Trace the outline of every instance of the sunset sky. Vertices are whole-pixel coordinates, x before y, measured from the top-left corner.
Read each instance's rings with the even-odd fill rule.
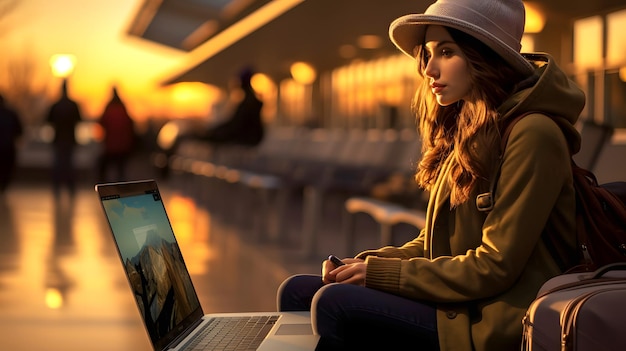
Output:
[[[87,117],[96,118],[110,96],[111,86],[115,83],[132,113],[140,120],[148,116],[175,116],[202,115],[208,113],[210,106],[216,95],[215,88],[196,84],[194,94],[175,93],[172,87],[164,88],[159,85],[184,65],[186,53],[138,38],[128,37],[125,33],[142,0],[17,0],[17,6],[8,14],[0,18],[0,73],[0,86],[4,90],[9,89],[4,78],[11,62],[29,60],[35,67],[34,86],[47,87],[50,96],[56,96],[62,79],[52,76],[49,60],[53,54],[73,54],[76,58],[76,67],[70,79],[69,91],[71,96],[80,103]],[[4,3],[15,0],[0,0],[0,9]]]

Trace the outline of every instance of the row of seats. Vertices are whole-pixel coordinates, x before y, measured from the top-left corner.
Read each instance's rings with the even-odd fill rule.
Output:
[[[612,160],[619,159],[623,153],[625,147],[624,138],[617,140],[621,135],[615,134],[615,129],[610,126],[596,123],[590,120],[581,120],[577,126],[582,138],[582,146],[578,153],[573,157],[578,165],[595,173],[600,183],[623,180],[626,173],[622,170],[618,170]],[[422,211],[413,207],[386,201],[381,201],[377,198],[356,196],[347,199],[345,205],[347,214],[344,220],[344,234],[351,244],[354,228],[355,214],[366,213],[380,225],[380,233],[381,245],[386,245],[393,242],[393,229],[396,224],[403,223],[409,224],[417,228],[423,228],[425,224],[425,215]]]
[[[290,197],[298,190],[303,199],[301,245],[305,256],[316,255],[317,232],[324,206],[325,196],[332,191],[342,191],[349,194],[345,202],[341,230],[348,254],[355,252],[355,224],[360,214],[366,214],[379,225],[380,245],[386,245],[394,243],[393,228],[402,222],[421,229],[425,224],[425,197],[411,180],[416,162],[421,154],[419,139],[414,130],[334,130],[291,127],[275,127],[270,129],[263,143],[256,148],[226,147],[215,148],[202,141],[188,140],[182,143],[168,162],[172,169],[195,175],[216,184],[210,197],[219,199],[219,206],[214,209],[227,208],[226,212],[235,214],[239,222],[246,216],[254,215],[254,228],[259,238],[280,241],[283,237],[282,223]],[[615,130],[583,120],[579,126],[583,139],[581,151],[573,157],[580,166],[597,172],[599,179],[607,178],[601,167],[595,167],[611,149],[608,145]],[[237,199],[233,206],[226,206],[227,199]]]
[[[254,149],[236,146],[213,146],[201,140],[183,140],[167,162],[171,170],[192,175],[201,183],[193,183],[194,193],[201,196],[202,188],[212,185],[211,198],[220,200],[215,210],[227,212],[239,220],[246,216],[255,216],[252,220],[259,239],[280,241],[284,235],[281,223],[290,199],[297,190],[302,197],[302,224],[301,243],[303,255],[311,257],[316,254],[317,229],[322,216],[326,194],[335,191],[353,196],[345,202],[343,233],[347,247],[351,248],[354,243],[353,228],[357,213],[367,213],[380,224],[381,243],[390,244],[392,228],[395,223],[402,222],[421,227],[424,221],[424,214],[421,207],[423,196],[411,180],[415,165],[421,150],[419,139],[414,130],[373,130],[313,129],[294,127],[273,127],[268,129],[264,141]],[[382,208],[372,211],[374,202]],[[230,199],[236,199],[232,206],[228,205]],[[401,205],[396,199],[406,200]],[[405,199],[417,199],[412,202]]]

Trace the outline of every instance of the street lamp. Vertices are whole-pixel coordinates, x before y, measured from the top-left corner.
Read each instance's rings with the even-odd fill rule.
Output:
[[[50,58],[49,63],[51,67],[52,73],[55,77],[66,78],[71,75],[75,67],[76,63],[76,57],[71,54],[55,54]]]

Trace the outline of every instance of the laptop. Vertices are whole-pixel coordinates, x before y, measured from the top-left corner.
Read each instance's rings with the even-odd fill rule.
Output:
[[[228,327],[240,332],[247,332],[238,343],[247,342],[246,350],[286,350],[303,351],[314,350],[319,338],[312,330],[309,312],[273,312],[225,313],[205,314],[202,308],[167,215],[156,180],[139,181],[101,184],[95,186],[111,230],[121,261],[147,333],[155,351],[209,350],[226,349],[224,338],[232,334],[223,328]],[[220,347],[212,345],[221,342]]]

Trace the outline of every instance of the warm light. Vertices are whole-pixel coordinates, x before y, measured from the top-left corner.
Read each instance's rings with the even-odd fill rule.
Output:
[[[626,51],[624,48],[624,44],[626,41],[626,31],[623,29],[626,28],[626,9],[619,11],[607,15],[606,22],[606,62],[609,67],[618,67],[626,65]],[[624,68],[620,69],[620,73],[623,72]],[[623,77],[622,81],[626,81]]]
[[[350,59],[356,56],[357,52],[356,47],[352,45],[348,44],[339,47],[339,56],[345,59]]]
[[[179,113],[180,117],[186,116],[189,117],[201,117],[206,116],[209,112],[212,102],[218,99],[220,93],[218,88],[199,82],[182,82],[170,86],[169,91],[171,99],[168,107],[175,108]]]
[[[306,90],[304,85],[297,82],[293,79],[285,79],[280,82],[280,86],[279,90],[280,92],[281,110],[295,122],[302,122],[305,118],[305,109],[303,99]]]
[[[177,240],[181,243],[187,242],[193,239],[195,233],[194,228],[194,215],[196,211],[195,203],[188,197],[181,196],[177,194],[174,194],[169,201],[168,207],[169,215],[171,219],[174,232],[176,232]]]
[[[203,93],[198,88],[202,83],[191,83],[185,82],[183,83],[177,83],[172,86],[172,97],[176,103],[189,103],[199,98],[204,99]]]
[[[160,148],[164,150],[169,150],[174,144],[177,138],[179,133],[179,129],[176,123],[172,122],[167,122],[161,129],[158,134],[157,139],[157,143]]]
[[[600,66],[603,62],[603,20],[601,16],[594,16],[583,19],[576,20],[574,24],[574,63],[578,69],[594,69]]]
[[[54,309],[58,309],[62,307],[63,305],[63,297],[61,293],[58,289],[54,288],[50,288],[46,290],[45,295],[45,303],[48,308]]]
[[[619,77],[622,82],[626,83],[626,66],[619,68]]]
[[[73,72],[76,62],[76,56],[69,54],[58,54],[52,56],[49,61],[52,71],[53,75],[56,77],[65,78],[69,76]]]
[[[290,70],[292,76],[295,81],[301,84],[306,85],[310,84],[314,82],[316,78],[316,72],[314,68],[310,64],[303,62],[297,62],[292,64]]]
[[[277,104],[276,106],[277,88],[276,84],[267,74],[257,73],[251,77],[251,84],[254,90],[264,102],[263,106],[262,115],[263,121],[270,124],[276,118]]]
[[[521,43],[521,52],[534,52],[535,50],[535,40],[534,36],[525,34],[522,36]]]
[[[273,81],[266,75],[261,73],[257,73],[252,76],[251,80],[251,84],[254,90],[261,95],[265,95],[266,92],[270,92],[271,90],[275,89],[275,85]]]
[[[525,33],[539,33],[543,30],[545,23],[545,16],[539,7],[535,2],[524,2],[526,12]]]
[[[206,243],[211,230],[210,217],[207,211],[197,207],[195,203],[191,198],[177,194],[173,194],[168,203],[169,214],[173,229],[176,234],[181,250],[186,253],[185,258],[190,258],[187,262],[187,268],[192,275],[201,274],[205,274],[207,269],[206,261],[210,258],[213,253],[208,245],[199,245],[199,243]]]
[[[367,49],[377,49],[381,47],[382,45],[382,40],[380,36],[374,35],[361,35],[357,40],[358,45],[360,48]]]

